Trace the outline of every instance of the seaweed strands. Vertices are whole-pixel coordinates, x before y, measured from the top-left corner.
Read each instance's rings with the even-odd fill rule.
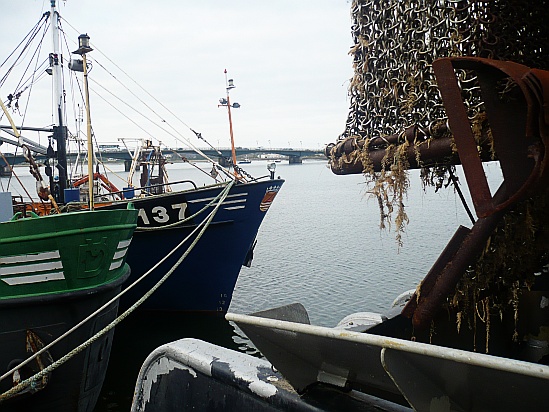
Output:
[[[464,320],[473,332],[473,349],[476,350],[477,325],[483,322],[485,329],[485,352],[490,350],[489,344],[494,324],[492,318],[499,317],[500,342],[537,341],[549,346],[549,314],[540,303],[528,306],[527,302],[533,290],[549,290],[547,216],[549,192],[547,185],[549,171],[546,161],[549,155],[548,140],[548,118],[543,109],[549,96],[549,73],[513,63],[474,58],[439,59],[433,65],[438,78],[447,111],[452,114],[448,121],[455,134],[455,141],[474,203],[478,219],[471,230],[460,228],[417,290],[415,298],[408,303],[402,313],[411,318],[415,329],[425,329],[431,325],[437,313],[444,306],[455,319],[458,331],[463,329]],[[454,72],[462,69],[475,70],[485,98],[486,113],[490,120],[491,136],[500,161],[504,180],[495,194],[491,195],[478,158],[474,125],[469,124]],[[513,99],[503,99],[499,92],[500,80],[511,80],[522,94],[516,94]],[[505,331],[509,318],[513,318],[511,331]]]
[[[489,352],[488,343],[490,339],[490,317],[503,322],[506,316],[512,324],[511,337],[513,341],[518,343],[531,337],[541,340],[548,340],[547,331],[540,328],[531,330],[525,325],[530,314],[520,313],[521,301],[524,295],[535,290],[543,290],[547,288],[547,266],[549,262],[549,215],[547,211],[549,204],[549,189],[539,195],[525,200],[506,213],[489,238],[478,260],[470,266],[455,288],[454,292],[449,298],[446,305],[449,311],[455,314],[462,323],[466,321],[469,328],[474,329],[479,321],[484,324],[486,344],[485,352]]]
[[[485,330],[485,352],[490,350],[490,338],[498,326],[493,319],[512,318],[509,342],[540,338],[549,345],[549,315],[527,327],[536,308],[523,309],[526,299],[534,289],[549,290],[548,254],[547,214],[549,170],[549,72],[528,67],[549,68],[549,32],[547,24],[547,2],[487,1],[389,0],[382,3],[371,0],[354,0],[352,6],[354,46],[349,53],[353,56],[354,76],[349,86],[350,108],[345,129],[336,142],[325,147],[334,174],[364,174],[380,204],[382,226],[392,211],[398,210],[397,232],[408,219],[403,210],[408,168],[430,168],[422,173],[423,182],[439,188],[447,183],[446,171],[454,165],[462,164],[478,219],[471,229],[460,227],[403,311],[403,315],[411,318],[415,330],[436,330],[436,317],[447,312],[459,331],[474,330],[473,345],[476,351],[476,327],[482,323]],[[503,183],[493,197],[484,174],[482,162],[498,159],[504,179]]]
[[[436,191],[443,185],[447,186],[451,179],[449,168],[461,163],[453,137],[445,125],[441,124],[432,131],[437,134],[431,136],[430,132],[416,125],[410,127],[400,134],[369,139],[362,139],[351,137],[326,147],[326,156],[330,159],[332,171],[336,174],[363,173],[369,187],[368,192],[378,199],[380,210],[380,228],[384,229],[392,220],[392,213],[396,211],[394,219],[397,245],[402,247],[402,234],[408,221],[404,203],[409,184],[408,169],[421,169],[422,184],[434,185]],[[483,161],[494,160],[493,144],[490,131],[483,120],[478,120],[475,137],[480,157]]]

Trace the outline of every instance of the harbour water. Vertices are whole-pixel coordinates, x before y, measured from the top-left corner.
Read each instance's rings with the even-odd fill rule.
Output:
[[[432,187],[423,191],[418,171],[410,171],[410,188],[406,208],[410,221],[403,237],[403,245],[399,250],[393,230],[379,230],[380,214],[376,199],[370,198],[363,175],[335,176],[324,161],[305,161],[302,165],[277,164],[276,175],[287,180],[267,214],[259,232],[252,267],[242,267],[230,308],[234,313],[249,313],[295,302],[303,303],[309,313],[312,324],[334,327],[345,315],[360,311],[385,311],[400,293],[415,288],[434,262],[459,224],[471,225],[456,193],[451,189],[443,189],[436,193]],[[104,388],[103,397],[97,411],[128,411],[136,375],[142,362],[150,351],[159,345],[185,337],[193,337],[233,349],[259,355],[240,331],[221,317],[201,314],[157,314],[138,315],[117,328],[108,376]],[[175,181],[191,174],[198,179],[202,177],[187,166],[171,165],[170,176]],[[266,161],[254,161],[244,167],[254,177],[266,174]],[[464,178],[458,170],[462,186],[466,186]]]
[[[312,325],[334,326],[348,314],[361,311],[384,312],[399,294],[415,287],[427,272],[459,225],[471,226],[458,195],[450,188],[442,189],[437,193],[430,187],[423,191],[418,171],[410,171],[410,188],[405,203],[409,221],[403,237],[403,246],[398,248],[394,230],[379,230],[380,214],[377,201],[369,196],[363,175],[336,176],[327,168],[326,161],[306,161],[300,165],[277,164],[276,175],[287,180],[269,211],[259,231],[252,268],[242,268],[230,308],[234,313],[249,313],[295,302],[301,302],[308,310]],[[260,356],[241,333],[220,315],[148,313],[129,317],[116,330],[108,374],[96,411],[129,411],[136,377],[143,360],[157,346],[181,338],[192,337]],[[194,178],[205,182],[205,176],[189,165],[177,163],[169,167],[170,179],[175,180]],[[267,175],[267,161],[254,161],[244,169],[254,176]],[[496,165],[487,165],[491,183],[497,180]],[[121,164],[113,164],[113,170],[124,177]],[[458,168],[462,188],[466,192],[465,180]],[[218,247],[232,240],[220,239]]]
[[[303,303],[309,312],[312,324],[332,327],[347,314],[359,311],[385,311],[400,293],[416,287],[443,248],[459,224],[467,224],[468,219],[455,193],[449,189],[435,194],[433,189],[422,190],[418,171],[411,171],[409,196],[405,203],[410,221],[403,237],[403,246],[399,248],[393,230],[379,230],[380,214],[378,202],[368,194],[363,175],[335,176],[323,162],[306,162],[300,166],[282,165],[278,171],[286,182],[261,228],[253,267],[241,271],[230,310],[239,313],[265,309],[295,302]]]

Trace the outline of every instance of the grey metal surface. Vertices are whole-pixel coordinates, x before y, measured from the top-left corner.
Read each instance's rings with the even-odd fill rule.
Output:
[[[381,336],[244,315],[227,314],[225,318],[236,323],[267,358],[298,391],[302,391],[309,386],[319,382],[366,391],[376,390],[385,392],[387,396],[402,395],[417,411],[432,410],[450,411],[511,410],[543,410],[543,405],[549,405],[549,366]]]
[[[251,316],[229,314],[225,317],[236,323],[252,341],[266,358],[279,370],[298,392],[302,392],[310,385],[320,382],[345,388],[352,384],[352,388],[357,389],[369,387],[399,396],[400,392],[383,368],[380,361],[382,345],[378,345],[344,339],[345,336],[367,336],[343,329],[322,328],[306,324],[257,317],[257,313]],[[270,314],[277,313],[274,309]]]
[[[5,222],[10,220],[13,216],[13,209],[11,192],[0,192],[0,222]]]
[[[393,349],[382,349],[382,362],[385,368],[414,409],[418,411],[544,411],[549,407],[549,381],[538,376],[531,376],[516,370],[504,370],[496,369],[489,364],[483,365],[471,364],[454,359],[445,359]],[[540,371],[548,367],[540,365]],[[536,365],[532,364],[530,369],[536,369]]]
[[[136,385],[131,412],[173,412],[185,410],[230,411],[305,411],[408,412],[411,410],[372,396],[356,392],[342,391],[326,386],[318,385],[305,396],[299,396],[282,376],[274,370],[268,361],[195,339],[183,339],[159,347],[148,356],[141,369]]]

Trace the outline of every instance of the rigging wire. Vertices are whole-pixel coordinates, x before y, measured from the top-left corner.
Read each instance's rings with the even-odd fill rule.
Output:
[[[11,173],[16,179],[19,183],[21,187],[26,194],[28,196],[32,203],[34,203],[34,201],[24,185],[23,184],[15,172],[14,168],[13,167],[8,161],[5,157],[3,153],[0,150],[0,156],[4,161],[8,167]],[[8,182],[8,188],[9,186],[9,180]],[[10,179],[11,181],[11,177],[10,175]]]
[[[185,144],[213,164],[217,163],[193,144],[186,138],[166,120],[140,98],[131,91],[119,80],[107,70],[96,60],[94,61],[109,74],[123,87],[127,90],[143,104],[156,115],[158,116],[162,123],[164,123],[170,127],[170,129],[174,130],[176,134],[173,133],[154,121],[153,119],[139,111],[138,109],[130,105],[94,79],[90,80],[132,110],[154,125],[179,142]],[[151,136],[150,133],[146,132],[141,126],[137,126],[142,130]],[[92,89],[92,91],[97,94],[97,91]],[[156,137],[152,137],[156,140],[160,140]],[[129,121],[129,117],[125,116]],[[116,109],[121,113],[121,110]],[[114,107],[110,102],[109,104]],[[132,122],[137,125],[133,120]]]
[[[93,79],[89,79],[94,83],[113,97],[126,106],[150,122],[155,126],[162,130],[172,137],[176,137],[172,133],[167,130],[153,120],[142,113],[137,109],[117,96],[111,91]],[[97,91],[92,88],[91,90],[103,100],[116,110],[135,125],[141,130],[148,134],[152,139],[158,140],[146,130],[131,119],[113,104],[108,101],[107,99],[100,95]]]
[[[3,85],[10,72],[12,71],[16,64],[15,63],[21,58],[25,51],[28,47],[33,41],[40,29],[40,24],[46,24],[50,13],[44,13],[39,21],[29,32],[17,46],[0,65],[0,68],[2,68],[27,39],[27,42],[20,53],[15,62],[8,70],[4,76],[0,80],[0,87]]]
[[[115,95],[101,84],[90,77],[91,80],[101,88],[110,94],[153,125],[158,129],[161,130],[176,140],[183,143],[199,154],[205,159],[214,165],[218,170],[226,171],[225,175],[232,178],[231,174],[215,161],[204,153],[192,143],[178,130],[167,121],[153,108],[133,91],[129,88],[114,74],[96,60],[95,61],[102,69],[155,115],[175,133],[171,132],[148,116],[143,113],[133,106],[128,104]],[[180,118],[157,99],[148,92],[123,70],[100,50],[95,49],[119,70],[131,81],[169,113],[173,116],[196,135],[197,133],[192,129]],[[107,103],[154,140],[160,140],[156,137],[142,127],[96,91],[97,90],[93,90],[101,99]],[[62,45],[66,47],[68,54],[70,54],[67,38],[67,33],[61,25],[61,21],[68,25],[71,29],[76,30],[72,25],[59,15],[57,15],[59,22],[59,29],[62,39]],[[77,80],[78,90],[82,96],[82,88],[79,81]],[[73,113],[76,113],[75,105],[73,96]],[[65,118],[68,118],[67,108],[65,105]],[[35,28],[32,38],[36,37],[37,31]],[[78,115],[74,116],[78,123]],[[75,86],[71,82],[73,91]],[[49,16],[49,12],[43,15]],[[48,26],[44,25],[47,31]],[[62,52],[59,58],[62,58]],[[63,76],[63,82],[66,77]],[[73,134],[69,133],[69,137]]]
[[[149,132],[144,128],[138,124],[135,120],[132,119],[123,112],[116,106],[109,101],[95,90],[91,89],[93,93],[103,100],[106,103],[114,109],[125,118],[132,123],[139,129],[148,135],[151,139],[155,139],[155,137]],[[128,104],[123,101],[121,101],[125,104]],[[95,82],[94,80],[91,81]]]
[[[99,62],[95,58],[95,62],[103,68],[108,74],[137,99],[160,118],[161,122],[165,123],[178,134],[180,138],[168,132],[163,127],[162,129],[176,140],[187,145],[207,160],[213,164],[218,163],[206,155],[186,138],[162,116],[159,114],[144,101],[125,85],[113,74],[109,71]],[[94,45],[96,51],[103,56],[146,94],[150,97],[165,110],[191,131],[196,134],[192,128],[173,112],[138,83],[126,72],[99,49]],[[64,20],[73,30],[78,31],[65,20]],[[183,142],[179,139],[183,139]]]
[[[43,74],[36,79],[35,78],[37,71],[44,63],[38,65],[39,58],[43,43],[44,38],[47,32],[47,26],[45,26],[42,36],[39,43],[39,47],[33,56],[36,56],[36,61],[34,71],[31,76],[32,81],[30,83],[28,87],[30,88],[27,99],[21,122],[21,126],[24,125],[27,112],[33,88],[33,86],[38,79],[43,78],[44,74]],[[30,60],[29,65],[30,67]]]
[[[11,106],[14,97],[16,100],[15,105],[19,112],[18,99],[22,92],[22,91],[17,92],[21,86],[21,84],[26,84],[28,80],[23,83],[23,79],[36,55],[35,71],[31,76],[32,79],[36,72],[38,64],[39,49],[40,51],[43,39],[47,31],[47,18],[50,13],[44,13],[39,21],[29,32],[25,37],[0,65],[0,68],[4,66],[10,59],[14,55],[17,50],[22,49],[19,53],[0,81],[0,87],[3,86],[12,71],[19,63],[23,58],[29,47],[34,41],[41,29],[44,28],[43,34],[39,42],[39,46],[38,50],[35,50],[15,89],[14,93],[7,97],[9,101],[8,106]],[[23,125],[29,102],[28,98],[24,113],[22,124]],[[10,187],[12,172],[8,180],[7,186]],[[6,160],[6,164],[13,170],[13,167]],[[32,81],[23,91],[30,86],[32,91]],[[19,147],[16,145],[15,154],[17,154]],[[3,112],[1,117],[3,117]]]
[[[144,118],[150,122],[155,126],[177,140],[177,136],[170,132],[140,111],[128,103],[117,96],[111,91],[102,85],[94,79],[90,79],[94,83],[113,97]],[[137,127],[148,135],[152,139],[159,140],[157,138],[148,132],[145,128],[141,126],[135,121],[128,116],[103,96],[96,91],[93,87],[92,92],[100,98],[129,121],[133,123]],[[201,154],[213,164],[217,166],[217,162],[214,161],[200,151]],[[227,172],[223,167],[222,169],[227,177],[231,177],[231,174]],[[202,171],[207,175],[211,176],[209,173]],[[177,152],[173,152],[175,153],[183,159]],[[195,166],[189,162],[191,165]]]
[[[18,91],[24,83],[23,79],[29,70],[30,65],[36,58],[35,69],[30,75],[29,79],[33,79],[37,69],[38,65],[38,59],[40,55],[40,52],[42,48],[44,38],[47,32],[47,26],[46,26],[42,35],[42,37],[38,43],[38,47],[36,48],[25,69],[20,79],[18,84],[16,85],[14,93],[19,94],[23,91]],[[15,67],[17,61],[16,61],[12,67]],[[30,43],[25,47],[27,47],[32,43]],[[32,85],[32,82],[29,84]]]
[[[199,171],[211,177],[217,182],[218,182],[217,175],[212,175],[214,174],[208,172],[189,160],[189,159],[176,152],[175,150],[170,150],[171,152],[180,158],[183,162],[187,163],[195,168]],[[226,175],[228,177],[232,177],[232,175],[227,171],[223,169],[221,169]],[[213,167],[215,168],[216,165],[214,163]]]
[[[42,35],[39,38],[39,46],[35,51],[18,85],[18,92],[22,92],[30,88],[29,97],[31,93],[33,85],[46,77],[46,70],[38,74],[50,60],[45,60],[40,63],[38,57],[42,48],[44,39],[51,24],[50,12],[46,12],[26,37],[18,46],[21,50],[16,61],[9,69],[1,82],[5,82],[7,76],[28,50],[42,31]],[[183,142],[210,162],[218,170],[224,172],[227,177],[233,179],[232,175],[227,170],[196,147],[169,122],[164,119],[157,111],[124,84],[118,77],[95,59],[95,63],[132,95],[164,123],[165,125],[160,124],[152,118],[118,97],[107,88],[92,78],[91,79],[98,87],[104,90],[120,102],[124,104],[155,127],[178,141]],[[62,98],[66,100],[65,86],[70,87],[72,99],[72,109],[77,126],[76,133],[81,133],[78,124],[79,120],[76,107],[78,106],[75,98],[78,94],[83,95],[82,86],[77,77],[70,76],[70,83],[66,84],[66,77],[62,76],[63,82],[62,86],[64,92]],[[180,118],[146,90],[100,50],[96,50],[103,56],[144,92],[169,113],[197,136],[207,143],[203,138]],[[93,92],[123,116],[148,135],[152,139],[161,141],[149,132],[103,96],[94,88]],[[74,30],[74,27],[58,14],[54,17],[59,20],[59,30],[61,37],[61,48],[66,50],[70,56],[69,44],[67,34],[61,24],[61,20]],[[33,73],[23,81],[23,77],[28,73],[31,62],[35,61]],[[64,71],[63,53],[65,50],[60,50],[58,58],[62,70]],[[23,118],[27,115],[30,99],[27,99],[24,111]],[[64,104],[64,118],[69,118],[68,114],[69,108]],[[77,146],[79,136],[69,132],[68,138],[75,136]],[[213,173],[203,172],[210,176],[217,180]],[[9,56],[0,66],[4,66],[10,59]],[[91,133],[97,145],[96,135]],[[15,51],[9,55],[14,56]]]

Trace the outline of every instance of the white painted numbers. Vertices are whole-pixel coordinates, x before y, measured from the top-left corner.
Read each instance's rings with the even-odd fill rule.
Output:
[[[187,207],[187,202],[182,203],[172,204],[170,209],[163,206],[155,206],[149,212],[142,208],[139,209],[138,215],[145,226],[151,225],[151,221],[160,224],[167,224],[176,223],[179,221],[184,220],[185,216],[185,212]]]
[[[217,311],[223,311],[227,309],[225,308],[228,297],[226,293],[221,293],[220,295],[220,299],[218,302],[219,306],[220,305],[217,309]]]

